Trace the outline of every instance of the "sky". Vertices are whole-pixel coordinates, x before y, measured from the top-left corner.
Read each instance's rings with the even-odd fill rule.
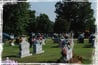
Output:
[[[35,10],[36,12],[36,16],[41,15],[39,14],[44,13],[48,15],[50,20],[54,22],[56,17],[55,8],[56,1],[52,2],[30,2],[31,8],[31,10]],[[94,17],[96,17],[96,6],[97,6],[96,2],[92,2],[91,7],[93,10],[94,8]]]
[[[31,9],[36,11],[36,15],[38,16],[39,15],[42,13],[44,13],[48,15],[50,20],[54,21],[56,17],[56,15],[54,11],[55,11],[55,6],[54,6],[56,2],[31,2]]]

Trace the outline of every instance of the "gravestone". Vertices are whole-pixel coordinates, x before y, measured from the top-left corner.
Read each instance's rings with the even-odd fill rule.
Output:
[[[10,36],[11,44],[10,42],[11,46],[15,46],[14,41],[14,35],[12,33]]]
[[[35,54],[40,54],[45,52],[42,50],[42,42],[41,44],[40,40],[36,40],[34,43],[33,48],[33,50]]]
[[[42,39],[41,41],[42,45],[45,45],[45,39]]]
[[[70,34],[68,37],[70,38],[66,39],[66,37],[64,41],[64,39],[61,39],[62,44],[61,42],[62,53],[63,59],[65,61],[70,61],[68,60],[72,59],[73,55],[73,50],[74,46],[73,35],[75,34],[71,33]]]
[[[25,37],[22,37],[22,43],[21,41],[19,48],[20,46],[20,50],[19,55],[22,59],[22,57],[31,56],[33,54],[30,54],[30,47],[29,49],[30,45],[28,42],[27,42]]]

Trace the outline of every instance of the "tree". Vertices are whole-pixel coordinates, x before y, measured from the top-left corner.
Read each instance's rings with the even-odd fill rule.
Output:
[[[36,24],[36,16],[35,15],[36,11],[29,10],[29,22],[27,28],[28,33],[36,32],[36,27],[37,29]]]
[[[59,17],[58,20],[57,18],[54,26],[54,32],[59,33],[63,32],[61,33],[68,31],[69,24],[66,20]]]
[[[5,4],[3,8],[4,8],[3,13],[3,32],[9,33],[13,33],[17,35],[26,34],[26,28],[29,20],[29,16],[28,11],[29,13],[28,7],[29,9],[29,3],[25,2],[18,2],[15,4],[11,4],[9,3]]]
[[[37,32],[48,33],[48,32],[52,32],[53,30],[52,22],[51,22],[46,14],[40,14],[40,16],[38,16],[36,20],[37,22],[36,21],[37,25]]]
[[[87,2],[66,2],[63,0],[64,1],[57,2],[55,6],[56,7],[56,11],[55,11],[57,15],[56,14],[57,18],[56,16],[55,28],[61,27],[60,28],[64,30],[62,31],[72,31],[70,30],[77,32],[81,31],[85,31],[86,29],[90,30],[92,27],[93,25],[94,27],[95,18],[93,16],[93,10],[91,8],[91,3]],[[58,19],[61,19],[65,21],[66,23],[65,24],[69,26],[61,25],[65,22],[62,22]],[[58,24],[57,26],[57,22],[60,22],[62,24]],[[59,29],[58,30],[59,32]]]

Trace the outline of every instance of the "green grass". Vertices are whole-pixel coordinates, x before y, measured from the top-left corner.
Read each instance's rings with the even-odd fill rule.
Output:
[[[32,54],[32,56],[30,56],[22,58],[17,57],[19,56],[18,52],[19,52],[18,46],[17,45],[13,47],[8,45],[7,42],[4,46],[3,53],[3,61],[6,57],[10,57],[8,58],[13,59],[21,63],[26,63],[41,62],[50,62],[48,63],[52,62],[56,62],[59,58],[60,60],[61,55],[61,51],[60,48],[59,48],[57,43],[52,43],[54,42],[50,39],[47,39],[46,43],[47,44],[43,46],[43,51],[44,49],[45,53],[39,54]],[[92,53],[93,49],[91,48],[87,48],[84,46],[89,46],[88,41],[87,43],[87,39],[82,45],[82,43],[80,44],[76,42],[78,41],[75,41],[74,52],[74,54],[78,55],[82,57],[83,57],[83,63],[86,64],[90,64],[92,60]],[[33,52],[33,48],[30,48],[30,51]]]
[[[88,42],[88,40],[84,40],[86,41],[82,44],[81,42],[80,44],[75,41],[74,52],[75,54],[80,56],[83,57],[83,63],[86,64],[90,64],[92,61],[92,56],[93,48],[91,48],[91,46]]]

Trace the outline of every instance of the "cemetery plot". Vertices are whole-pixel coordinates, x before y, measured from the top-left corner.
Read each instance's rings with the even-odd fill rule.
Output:
[[[13,59],[21,63],[22,62],[30,63],[35,62],[56,62],[61,63],[59,62],[70,63],[91,63],[92,55],[93,48],[95,48],[94,43],[95,39],[95,35],[93,35],[94,32],[95,34],[96,27],[95,23],[96,19],[95,20],[94,14],[96,11],[92,9],[96,9],[90,5],[94,4],[94,7],[96,3],[86,2],[68,2],[64,1],[56,2],[49,8],[45,7],[44,8],[42,7],[47,5],[37,5],[40,6],[41,9],[38,8],[40,7],[36,7],[36,4],[40,4],[38,3],[34,4],[32,1],[31,5],[29,2],[16,2],[16,0],[1,0],[5,3],[0,2],[0,14],[4,16],[0,16],[1,19],[2,17],[3,19],[4,20],[0,19],[1,23],[3,22],[3,30],[4,31],[0,30],[4,33],[11,34],[11,33],[15,35],[17,37],[24,34],[30,37],[29,44],[25,38],[19,39],[19,44],[14,44],[14,38],[10,39],[9,35],[5,35],[5,38],[3,33],[3,40],[3,41],[10,40],[11,40],[10,45],[7,43],[4,44],[3,59],[3,60],[7,58],[5,57],[10,57],[8,58]],[[68,40],[72,38],[78,38],[75,40]],[[44,13],[43,14],[40,10],[47,11]],[[50,14],[54,14],[54,11],[56,15],[49,16],[49,15]],[[65,40],[64,45],[62,42],[63,38]],[[32,9],[33,7],[38,9],[39,9],[38,11],[36,9],[34,10]],[[37,16],[36,13],[39,13],[40,11],[40,15]],[[75,36],[71,35],[72,31]],[[51,17],[55,20],[53,20],[49,17]],[[69,35],[66,37],[65,37],[66,35],[65,34]],[[57,17],[52,17],[52,16],[56,16]],[[65,48],[64,50],[63,52],[63,48]],[[32,32],[32,35],[28,35],[31,34]],[[54,6],[55,8],[55,9],[53,8]],[[51,12],[48,12],[49,10]],[[44,37],[45,34],[46,37]],[[49,38],[47,37],[48,35],[49,37]],[[1,40],[2,38],[2,37],[0,38]],[[82,11],[82,16],[81,14]],[[35,42],[36,39],[36,44]],[[87,1],[89,0],[85,0]],[[52,8],[53,10],[51,10]],[[51,13],[52,11],[53,13]],[[46,13],[50,13],[48,14]],[[1,33],[0,35],[2,35]],[[34,39],[33,37],[34,35]],[[12,2],[9,2],[10,1]],[[92,33],[92,36],[91,34]],[[46,41],[45,39],[46,38]],[[86,38],[88,39],[85,39]],[[73,43],[75,44],[72,44]]]
[[[59,44],[55,44],[52,39],[48,39],[47,38],[46,43],[43,47],[43,49],[45,52],[41,54],[33,54],[30,56],[25,57],[23,58],[19,58],[18,56],[19,48],[16,44],[16,46],[9,46],[6,42],[4,46],[3,56],[3,60],[7,58],[5,57],[10,57],[8,58],[13,59],[21,63],[24,62],[22,63],[26,63],[41,62],[47,62],[52,63],[53,61],[53,63],[58,61],[59,60],[61,61],[58,62],[62,62],[60,59],[61,57],[61,49],[59,48]],[[79,44],[78,45],[77,40],[74,40],[75,43],[73,53],[74,54],[77,56],[81,56],[83,59],[83,63],[86,64],[87,62],[87,64],[91,63],[92,59],[92,54],[93,48],[89,48],[90,44],[88,44],[88,40],[86,40],[85,39],[84,44]],[[31,53],[32,52],[32,48],[30,48]]]

